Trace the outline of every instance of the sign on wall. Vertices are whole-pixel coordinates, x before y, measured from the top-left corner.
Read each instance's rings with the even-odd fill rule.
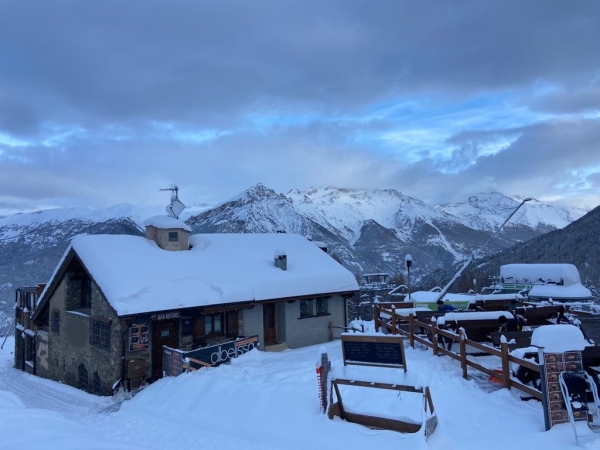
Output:
[[[344,365],[352,364],[357,365],[369,365],[387,367],[402,368],[406,371],[403,341],[402,337],[397,335],[388,336],[378,335],[353,334],[344,333],[342,336],[342,346]]]
[[[190,370],[195,370],[205,367],[214,367],[228,362],[232,359],[252,350],[258,346],[258,335],[233,340],[217,345],[202,348],[190,351],[185,351],[163,347],[163,372],[165,376],[178,376],[186,367]]]
[[[129,352],[138,351],[146,349],[149,347],[149,323],[141,321],[130,326],[129,333]]]
[[[228,342],[212,346],[185,352],[184,356],[190,360],[190,369],[196,369],[206,367],[212,367],[217,366],[243,354],[257,347],[258,341],[258,336],[252,336],[247,338]]]
[[[155,314],[150,317],[154,321],[158,321],[175,319],[179,319],[180,317],[180,312],[178,311],[169,311],[171,312],[167,312]]]

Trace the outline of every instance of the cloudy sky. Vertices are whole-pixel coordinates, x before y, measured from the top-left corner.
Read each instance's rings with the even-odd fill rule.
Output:
[[[311,187],[394,188],[433,204],[465,199],[468,195],[492,190],[585,207],[600,205],[600,1],[454,1],[450,2],[365,0],[109,1],[82,2],[7,0],[0,2],[0,212],[14,212],[58,206],[106,206],[118,203],[163,204],[166,196],[157,190],[176,182],[184,203],[220,202],[259,182],[280,192]]]

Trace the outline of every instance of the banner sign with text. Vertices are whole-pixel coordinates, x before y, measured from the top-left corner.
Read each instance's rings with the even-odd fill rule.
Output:
[[[236,340],[227,342],[190,351],[184,351],[164,348],[165,355],[169,358],[170,363],[164,365],[165,374],[168,376],[176,376],[180,374],[182,370],[175,369],[175,373],[168,369],[173,368],[183,367],[193,371],[205,367],[215,367],[252,350],[258,346],[258,336],[256,336],[243,337]],[[171,361],[175,358],[179,358],[182,362],[181,366]]]

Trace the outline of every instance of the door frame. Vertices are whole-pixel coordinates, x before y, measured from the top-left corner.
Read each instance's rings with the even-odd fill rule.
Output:
[[[276,345],[278,341],[278,303],[276,302],[263,303],[263,326],[264,346]],[[273,318],[273,326],[271,327],[267,326],[269,318],[268,315],[270,310],[272,310]],[[271,336],[274,336],[274,341],[271,341]],[[267,330],[272,330],[272,332],[267,333]]]

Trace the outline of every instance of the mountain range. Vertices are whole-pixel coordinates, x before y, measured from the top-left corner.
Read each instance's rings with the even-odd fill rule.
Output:
[[[283,195],[259,183],[240,194],[218,205],[199,204],[186,209],[181,217],[192,229],[192,233],[238,233],[280,232],[297,233],[326,244],[330,254],[360,278],[364,273],[385,272],[395,275],[405,272],[405,255],[410,254],[413,260],[411,275],[415,281],[442,268],[451,266],[479,249],[478,256],[492,255],[517,243],[528,241],[550,231],[563,228],[587,213],[582,209],[556,206],[532,200],[523,205],[501,232],[482,249],[484,244],[523,199],[495,192],[475,195],[460,203],[433,206],[394,190],[361,190],[330,187],[303,191],[295,189]],[[72,237],[78,234],[143,234],[143,221],[150,216],[164,213],[163,207],[141,207],[123,204],[104,209],[75,208],[46,210],[0,217],[0,329],[11,320],[14,288],[47,281]]]

